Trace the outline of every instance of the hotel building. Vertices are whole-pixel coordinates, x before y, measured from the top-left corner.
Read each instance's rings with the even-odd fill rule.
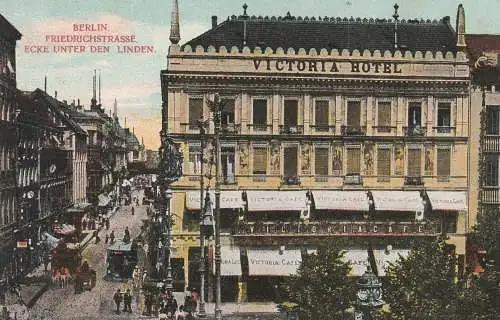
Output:
[[[212,120],[207,103],[217,93],[225,103],[222,115],[221,153],[221,182],[222,278],[223,300],[246,300],[271,299],[280,293],[274,290],[283,277],[295,273],[303,257],[313,250],[318,240],[330,238],[347,240],[345,259],[352,263],[351,276],[361,276],[369,262],[380,276],[384,276],[387,263],[406,253],[421,239],[447,233],[458,255],[460,272],[465,265],[465,236],[468,226],[469,81],[469,67],[465,49],[465,15],[461,5],[458,9],[456,30],[451,26],[449,16],[438,20],[400,20],[396,10],[392,19],[297,17],[289,13],[282,17],[249,16],[246,4],[242,15],[230,17],[221,23],[212,16],[212,28],[180,46],[178,6],[175,0],[167,68],[161,72],[163,103],[163,130],[180,145],[184,156],[184,176],[173,185],[172,209],[174,214],[173,253],[174,276],[187,282],[190,287],[199,285],[199,257],[200,179],[213,190],[215,170],[208,160],[213,154],[210,139],[214,131],[213,121],[208,121],[207,135],[200,135],[198,120]],[[211,270],[212,250],[208,249],[208,265]]]

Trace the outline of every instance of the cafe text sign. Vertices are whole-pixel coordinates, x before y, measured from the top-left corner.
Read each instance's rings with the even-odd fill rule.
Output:
[[[341,61],[331,60],[279,59],[253,59],[253,66],[255,71],[293,72],[305,72],[328,73],[348,73],[393,74],[399,74],[403,73],[401,66],[398,62],[362,61]]]
[[[251,236],[266,235],[289,235],[291,236],[299,234],[306,235],[365,235],[412,235],[416,236],[429,235],[436,235],[438,232],[437,225],[433,223],[401,222],[366,222],[362,221],[358,222],[342,221],[340,222],[302,223],[297,222],[255,223],[251,223],[243,224],[237,227],[237,235],[247,235]]]

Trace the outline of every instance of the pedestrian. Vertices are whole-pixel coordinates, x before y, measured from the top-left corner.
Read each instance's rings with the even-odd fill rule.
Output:
[[[85,230],[87,229],[87,221],[84,217],[82,220],[82,229]]]
[[[106,233],[105,240],[105,244],[108,244],[109,239],[109,235],[107,234]]]
[[[100,240],[98,233],[98,230],[94,230],[93,235],[94,233],[95,240],[96,245]]]
[[[123,242],[126,243],[130,242],[130,232],[127,226],[124,232],[124,235]]]
[[[124,307],[123,311],[126,312],[132,313],[131,304],[132,298],[130,293],[130,289],[127,289],[124,295],[123,299],[124,303]]]
[[[109,230],[110,224],[109,218],[106,218],[105,222],[106,230]]]
[[[131,207],[131,215],[134,215],[135,211],[134,207]]]
[[[117,290],[114,295],[113,298],[114,301],[116,306],[116,313],[119,314],[120,312],[120,306],[122,299],[122,295],[119,288]]]
[[[113,244],[114,242],[115,237],[114,230],[112,230],[110,236],[110,244]]]

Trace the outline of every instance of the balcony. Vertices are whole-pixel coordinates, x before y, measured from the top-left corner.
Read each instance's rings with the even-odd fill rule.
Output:
[[[497,136],[489,135],[485,137],[484,142],[484,151],[487,152],[500,152],[500,136]]]
[[[272,125],[264,124],[248,124],[248,126],[251,130],[252,132],[257,133],[267,133],[271,131]]]
[[[419,125],[417,125],[413,126],[403,127],[404,133],[405,136],[412,137],[412,136],[416,137],[425,136],[426,128]]]
[[[312,131],[316,133],[335,133],[335,126],[325,125],[311,125]]]
[[[291,125],[287,124],[289,125],[281,125],[279,126],[280,134],[303,134],[303,126],[301,125]]]
[[[434,126],[433,129],[435,134],[454,134],[456,129],[455,127],[447,126]]]
[[[341,129],[341,134],[344,136],[365,136],[366,134],[366,127],[362,126],[342,126]]]
[[[221,133],[226,134],[239,134],[241,131],[241,125],[239,124],[229,123],[227,124],[222,124],[221,127]]]
[[[363,184],[363,180],[360,174],[349,174],[344,177],[344,184],[347,185],[361,185]]]
[[[390,126],[377,126],[373,128],[377,130],[375,131],[378,133],[386,133],[390,134],[393,133],[396,127]]]
[[[500,202],[500,186],[495,186],[491,187],[483,187],[481,193],[481,198],[480,198],[483,203],[490,204],[499,204]]]
[[[220,178],[220,183],[224,185],[232,185],[237,184],[237,182],[236,178],[233,173],[232,175],[221,175]]]
[[[235,227],[233,236],[244,236],[248,237],[263,236],[331,236],[434,236],[440,233],[438,222],[407,222],[385,221],[312,221],[306,224],[298,221],[288,222],[268,221],[253,222],[239,223]]]
[[[181,130],[185,133],[195,131],[199,132],[199,126],[197,121],[191,121],[193,122],[186,123],[182,123],[180,124],[183,129]]]
[[[290,175],[292,176],[283,176],[281,182],[282,185],[299,185],[301,184],[299,176],[295,175]]]
[[[423,186],[424,184],[424,182],[421,176],[406,176],[404,182],[405,185],[410,186]]]

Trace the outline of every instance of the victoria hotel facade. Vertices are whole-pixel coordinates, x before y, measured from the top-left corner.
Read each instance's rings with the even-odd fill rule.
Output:
[[[213,192],[215,173],[206,160],[211,156],[210,140],[214,128],[207,102],[217,93],[225,103],[222,115],[221,146],[221,182],[222,276],[223,300],[254,300],[275,298],[280,279],[295,273],[304,256],[314,251],[316,243],[326,238],[341,239],[346,252],[345,257],[352,265],[351,276],[361,276],[369,263],[383,278],[387,263],[405,255],[421,239],[446,233],[458,256],[458,269],[463,270],[465,263],[465,235],[468,225],[469,66],[467,62],[463,8],[459,6],[456,29],[451,26],[449,16],[438,20],[400,20],[396,11],[393,19],[374,19],[286,16],[282,17],[257,17],[248,15],[246,5],[242,15],[230,17],[221,24],[212,16],[212,28],[181,46],[177,5],[175,0],[167,68],[161,72],[163,100],[164,129],[181,147],[184,157],[184,176],[173,185],[172,209],[175,215],[173,251],[174,275],[190,286],[199,286],[199,260],[200,176]],[[206,134],[201,136],[197,120],[209,120]],[[212,275],[212,252],[209,241],[207,265]]]

